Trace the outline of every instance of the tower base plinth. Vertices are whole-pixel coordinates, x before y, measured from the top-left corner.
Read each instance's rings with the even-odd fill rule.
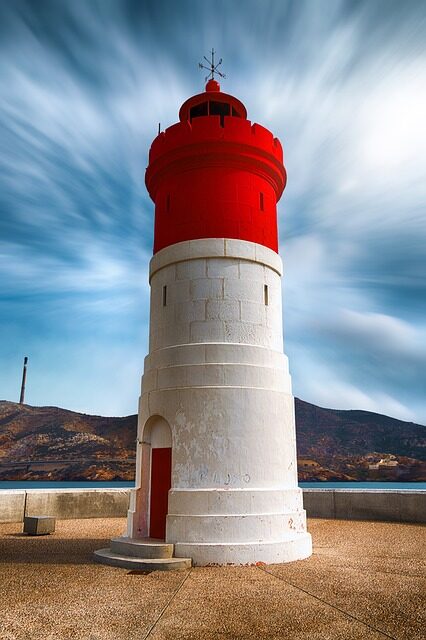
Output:
[[[243,565],[260,563],[271,564],[277,564],[291,562],[309,557],[312,553],[312,545],[311,534],[304,532],[276,542],[216,543],[175,543],[175,557],[191,557],[194,566],[218,565]]]
[[[230,564],[238,565],[262,563],[268,564],[283,563],[304,559],[312,554],[312,544],[311,537],[306,531],[306,514],[302,505],[302,491],[298,487],[285,489],[206,489],[202,490],[182,489],[172,489],[169,494],[169,513],[167,517],[166,541],[173,544],[176,557],[191,557],[195,565],[202,566],[213,564],[223,565]]]

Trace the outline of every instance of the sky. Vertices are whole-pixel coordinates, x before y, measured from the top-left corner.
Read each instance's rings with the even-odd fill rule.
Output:
[[[142,369],[148,341],[149,292],[147,274],[153,239],[153,206],[143,185],[148,149],[158,130],[176,123],[179,107],[186,98],[203,90],[205,73],[197,65],[213,46],[223,59],[222,89],[244,101],[250,119],[269,128],[283,143],[288,182],[279,206],[280,250],[284,263],[284,332],[295,396],[321,406],[344,409],[364,409],[426,424],[426,9],[422,0],[281,0],[171,1],[89,0],[16,1],[0,3],[0,398],[18,402],[23,356],[29,356],[26,402],[33,405],[52,405],[105,416],[136,413]]]

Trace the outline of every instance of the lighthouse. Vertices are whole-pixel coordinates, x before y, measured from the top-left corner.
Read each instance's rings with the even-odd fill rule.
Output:
[[[308,557],[312,550],[301,493],[298,487],[294,408],[287,358],[283,351],[281,277],[284,269],[278,251],[277,204],[285,187],[286,179],[281,142],[266,128],[247,119],[247,110],[240,100],[221,91],[219,83],[213,78],[206,83],[205,91],[186,100],[179,110],[179,121],[157,135],[151,146],[145,182],[155,206],[154,248],[149,273],[151,291],[149,353],[145,359],[138,418],[136,484],[132,491],[126,535],[112,542],[111,549],[97,552],[99,561],[124,566],[143,565],[151,557],[169,569],[173,561],[178,566],[220,564],[283,563]]]

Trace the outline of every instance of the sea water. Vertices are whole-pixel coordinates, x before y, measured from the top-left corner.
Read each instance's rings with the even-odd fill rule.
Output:
[[[134,482],[124,481],[17,481],[0,481],[0,490],[5,489],[76,489],[92,488],[91,489],[129,488],[134,487]],[[318,482],[300,482],[299,485],[302,489],[306,488],[327,489],[351,489],[374,490],[422,490],[426,491],[426,482],[338,482]]]

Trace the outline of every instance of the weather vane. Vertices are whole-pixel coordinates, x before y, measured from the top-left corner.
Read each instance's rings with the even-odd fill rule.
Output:
[[[211,60],[208,60],[206,56],[203,56],[204,60],[208,63],[209,67],[200,62],[199,64],[199,68],[208,70],[209,72],[205,79],[206,83],[211,75],[211,79],[214,79],[214,74],[216,74],[222,78],[226,79],[226,75],[220,72],[218,68],[222,63],[222,57],[219,61],[215,66],[214,58],[215,52],[212,47],[211,54]]]

